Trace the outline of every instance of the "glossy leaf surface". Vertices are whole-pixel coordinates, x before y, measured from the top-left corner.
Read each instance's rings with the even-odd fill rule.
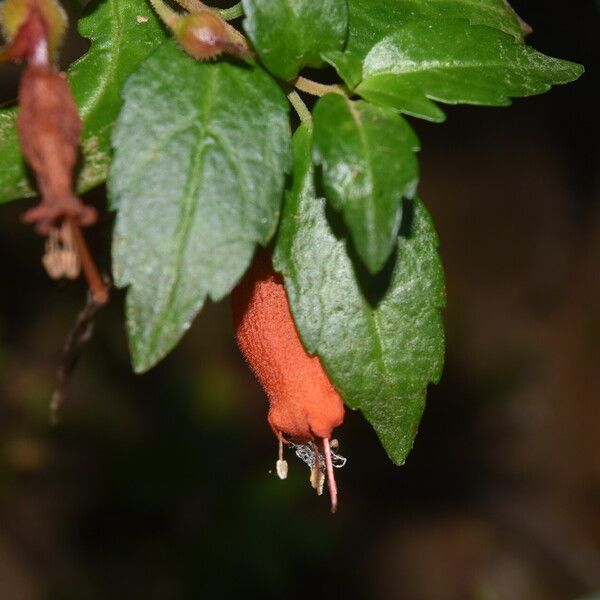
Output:
[[[418,164],[414,153],[419,149],[419,142],[409,124],[391,109],[374,106],[362,101],[354,102],[338,94],[330,94],[320,99],[314,110],[314,161],[320,168],[321,180],[326,197],[334,209],[341,212],[358,254],[371,273],[377,273],[384,265],[395,245],[402,214],[402,198],[414,196],[418,180]]]
[[[509,105],[511,97],[529,96],[546,92],[552,85],[570,82],[580,76],[583,70],[579,65],[547,56],[521,43],[516,43],[512,37],[500,31],[484,26],[474,26],[463,20],[411,21],[372,48],[363,62],[363,81],[357,88],[357,93],[372,101],[412,115],[435,121],[444,120],[444,114],[432,100],[452,104],[463,103],[496,106]]]
[[[350,87],[356,86],[361,80],[359,66],[372,47],[412,19],[448,19],[463,18],[474,24],[486,25],[504,31],[518,40],[522,39],[521,26],[515,13],[504,0],[349,0],[349,21],[348,42],[344,53],[337,52],[328,54],[327,59],[337,68],[340,75]]]
[[[284,1],[262,0],[243,0],[245,14],[244,27],[262,61],[273,74],[285,80],[293,79],[304,66],[318,67],[323,65],[322,52],[342,50],[346,39],[348,14],[346,0],[288,0]]]
[[[376,277],[369,276],[349,254],[345,240],[340,236],[334,213],[327,211],[325,201],[316,197],[310,156],[311,132],[306,124],[296,132],[294,141],[295,163],[293,187],[286,196],[281,226],[273,264],[283,274],[291,307],[299,332],[308,351],[319,355],[332,381],[350,408],[360,409],[373,426],[392,460],[399,464],[404,462],[412,446],[423,411],[427,384],[439,378],[443,364],[444,346],[443,324],[440,311],[445,302],[444,279],[437,248],[438,241],[429,215],[420,200],[406,200],[396,254],[385,271]]]
[[[116,286],[129,288],[126,307],[127,324],[134,367],[137,372],[148,370],[170,351],[190,325],[208,295],[216,301],[228,294],[247,268],[257,243],[266,245],[277,227],[285,175],[290,162],[290,138],[287,100],[277,85],[260,67],[225,62],[201,63],[190,58],[171,42],[152,55],[128,81],[124,89],[125,101],[114,137],[115,155],[108,184],[113,207],[118,211],[113,241],[113,269]]]
[[[79,34],[91,40],[91,49],[68,69],[69,83],[84,123],[81,145],[82,159],[77,184],[78,193],[82,193],[105,181],[111,157],[110,140],[113,127],[121,106],[120,89],[125,80],[149,54],[166,41],[167,35],[145,0],[98,0],[91,3],[85,10],[78,23]],[[37,194],[22,158],[16,127],[17,108],[0,109],[0,203],[14,199],[33,196]],[[142,17],[147,20],[140,23],[137,17]]]

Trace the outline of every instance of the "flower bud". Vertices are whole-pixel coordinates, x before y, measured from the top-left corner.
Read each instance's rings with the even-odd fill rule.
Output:
[[[10,44],[3,54],[8,59],[30,58],[41,36],[45,39],[50,57],[55,60],[59,49],[63,42],[68,23],[67,15],[60,4],[55,0],[5,0],[0,6],[0,24],[4,36]],[[11,45],[15,47],[11,53]]]
[[[216,14],[210,11],[202,11],[183,16],[177,19],[174,25],[173,30],[184,50],[195,59],[203,61],[213,59],[224,53],[228,53],[236,55],[242,55],[246,53],[244,46],[231,40],[229,36],[225,22]]]

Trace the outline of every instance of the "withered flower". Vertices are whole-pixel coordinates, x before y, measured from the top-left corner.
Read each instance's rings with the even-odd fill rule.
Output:
[[[101,304],[108,300],[108,292],[89,253],[78,227],[93,225],[98,218],[95,208],[83,204],[73,191],[74,171],[78,156],[82,122],[71,94],[66,76],[55,67],[58,50],[63,40],[67,24],[67,16],[57,0],[5,0],[0,7],[0,24],[8,43],[0,52],[0,60],[27,63],[18,88],[19,111],[17,125],[20,143],[26,161],[34,172],[42,199],[37,206],[25,212],[22,220],[33,225],[40,234],[63,240],[73,239],[94,300]],[[43,263],[52,277],[59,273],[46,253]],[[63,275],[72,275],[75,270],[66,268]]]
[[[23,154],[36,176],[42,199],[39,205],[27,211],[23,217],[25,222],[34,224],[41,234],[47,235],[51,228],[67,216],[75,217],[79,225],[90,226],[98,219],[95,208],[84,205],[73,193],[73,171],[77,161],[82,123],[64,75],[47,66],[30,64],[21,78],[19,93],[19,112],[17,124]]]

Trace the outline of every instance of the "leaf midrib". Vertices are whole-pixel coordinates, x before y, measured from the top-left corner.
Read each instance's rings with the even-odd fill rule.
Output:
[[[179,224],[175,234],[179,241],[173,261],[175,268],[175,277],[170,289],[169,294],[158,315],[152,322],[161,323],[173,302],[181,280],[183,259],[190,232],[193,226],[195,213],[197,209],[199,200],[197,192],[200,186],[202,171],[201,167],[204,161],[204,156],[209,146],[205,143],[197,143],[190,165],[185,186],[179,199],[181,206]],[[204,82],[205,86],[204,93],[196,114],[199,122],[196,128],[206,128],[205,120],[206,114],[210,111],[214,94],[213,90],[216,82],[216,69],[209,71],[210,75]],[[148,346],[154,352],[158,337],[161,332],[160,327],[154,327]],[[204,292],[202,302],[206,296]]]
[[[297,49],[301,47],[302,39],[301,33],[299,27],[293,27],[292,30],[294,33],[295,43],[293,47]],[[293,5],[291,0],[286,0],[286,4],[290,14],[291,14],[291,22],[297,22],[298,18],[294,10]],[[295,52],[293,59],[295,64],[298,68],[301,67],[301,64],[304,57],[304,53],[298,58]]]
[[[369,186],[371,190],[371,194],[373,194],[372,164],[371,155],[369,151],[365,131],[360,113],[350,100],[346,99],[346,102],[352,117],[356,124],[365,158],[369,167]],[[375,342],[375,352],[377,361],[383,374],[387,380],[388,371],[386,366],[382,344],[379,332],[379,328],[375,316],[375,308],[369,313],[368,308],[366,312],[367,325]]]
[[[432,72],[441,72],[464,69],[465,70],[507,70],[514,71],[534,77],[535,73],[521,67],[516,67],[510,63],[496,63],[452,62],[444,63],[440,61],[426,61],[423,63],[415,63],[416,68],[399,71],[395,70],[379,70],[365,74],[364,81],[379,75],[394,75],[399,76],[423,73]]]
[[[369,145],[365,129],[360,112],[350,99],[345,99],[351,115],[356,124],[360,140],[362,151],[368,167],[369,194],[364,203],[369,205],[371,209],[367,211],[367,215],[370,217],[367,221],[370,231],[374,224],[372,217],[373,217],[373,199],[375,195],[375,182],[372,175],[373,171],[372,155],[369,149]]]

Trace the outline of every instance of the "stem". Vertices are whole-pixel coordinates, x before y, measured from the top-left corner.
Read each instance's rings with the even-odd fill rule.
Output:
[[[28,63],[31,65],[44,66],[48,66],[50,63],[50,56],[48,42],[46,37],[42,37],[36,42],[31,51],[28,57]]]
[[[287,94],[288,99],[298,115],[302,123],[310,122],[312,120],[312,116],[308,108],[298,93],[294,89]]]
[[[215,11],[213,9],[200,0],[176,0],[182,7],[190,12]]]
[[[64,347],[62,360],[57,372],[57,386],[52,395],[50,406],[50,415],[52,424],[58,423],[59,411],[65,400],[69,380],[74,370],[79,359],[84,346],[91,338],[93,331],[93,322],[95,315],[102,306],[95,302],[89,293],[84,307],[77,316],[74,326],[68,334]]]
[[[218,13],[224,20],[231,20],[239,17],[243,15],[243,8],[240,2],[229,8],[225,9],[217,9],[206,4],[200,0],[176,0],[181,6],[190,12],[195,12],[210,11]]]
[[[77,221],[74,216],[68,215],[66,218],[69,225],[86,280],[93,300],[96,304],[100,305],[107,304],[109,297],[109,293],[108,288],[100,275]]]
[[[149,0],[153,8],[159,17],[170,29],[174,29],[176,23],[179,17],[178,13],[174,11],[163,2],[163,0]]]
[[[344,86],[335,84],[333,85],[322,84],[311,80],[299,75],[296,79],[291,81],[291,84],[297,89],[311,95],[320,97],[330,93],[336,93],[348,97],[350,96],[350,92]]]
[[[220,15],[223,19],[229,21],[241,17],[244,13],[243,8],[241,2],[239,2],[232,7],[225,9],[221,9],[218,11]]]
[[[229,23],[225,22],[224,24],[227,32],[231,40],[239,44],[252,55],[250,51],[250,46],[248,41],[244,35]]]

